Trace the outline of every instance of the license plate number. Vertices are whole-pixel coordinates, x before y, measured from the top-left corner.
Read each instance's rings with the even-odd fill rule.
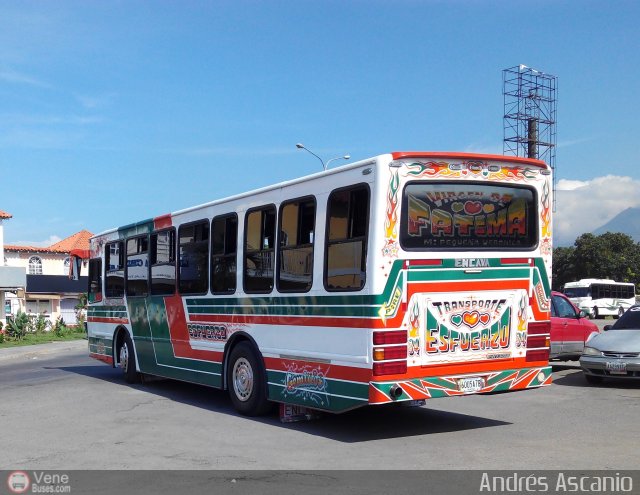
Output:
[[[458,380],[458,391],[465,393],[474,393],[479,391],[484,388],[485,384],[484,378],[480,377],[474,377],[472,378],[462,378]]]
[[[626,374],[626,363],[621,361],[610,361],[605,363],[606,370],[613,374]]]

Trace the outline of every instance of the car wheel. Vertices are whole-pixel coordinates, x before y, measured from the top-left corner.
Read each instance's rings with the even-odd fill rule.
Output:
[[[586,374],[583,375],[588,383],[593,385],[602,383],[603,379],[602,377]]]
[[[135,353],[132,341],[128,333],[125,333],[124,341],[119,350],[119,364],[122,370],[126,382],[131,384],[139,382],[140,375],[136,369],[136,360]]]
[[[264,414],[270,409],[271,404],[267,399],[267,383],[263,364],[250,342],[241,342],[230,352],[228,368],[228,386],[230,397],[234,407],[239,413],[249,416],[256,416]]]

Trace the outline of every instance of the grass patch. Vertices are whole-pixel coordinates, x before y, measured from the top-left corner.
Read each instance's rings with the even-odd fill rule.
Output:
[[[60,336],[54,334],[54,332],[38,333],[28,333],[20,340],[12,339],[6,340],[0,344],[0,349],[4,348],[33,345],[59,341],[69,341],[73,340],[86,339],[86,332],[82,329],[78,330],[70,329]]]

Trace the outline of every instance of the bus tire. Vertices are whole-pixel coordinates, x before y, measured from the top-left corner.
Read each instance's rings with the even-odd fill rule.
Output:
[[[599,319],[599,314],[597,306],[594,306],[592,311],[593,319]]]
[[[271,405],[267,398],[267,385],[264,367],[254,348],[249,342],[244,341],[237,344],[230,353],[228,363],[228,385],[229,393],[233,406],[240,414],[248,416],[257,416],[265,414],[270,409]]]
[[[127,383],[132,384],[137,383],[140,379],[140,375],[136,369],[136,359],[133,344],[128,332],[125,332],[123,342],[119,349],[119,365],[122,369],[124,378]]]
[[[625,311],[623,307],[619,307],[617,315],[614,316],[614,319],[618,319],[619,318],[623,315]]]

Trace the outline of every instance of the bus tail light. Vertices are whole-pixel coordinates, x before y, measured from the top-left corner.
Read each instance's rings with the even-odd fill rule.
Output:
[[[398,359],[405,359],[407,356],[407,346],[397,346],[395,347],[384,347],[374,348],[373,355],[374,361],[378,361]]]
[[[378,362],[373,364],[373,376],[403,374],[407,372],[407,364],[406,360],[404,361]]]
[[[403,344],[407,343],[407,330],[402,330],[398,331],[396,330],[394,331],[374,331],[373,336],[373,344],[376,345]]]
[[[526,361],[548,361],[550,352],[550,321],[544,322],[530,322],[528,326],[527,339],[527,344]]]

